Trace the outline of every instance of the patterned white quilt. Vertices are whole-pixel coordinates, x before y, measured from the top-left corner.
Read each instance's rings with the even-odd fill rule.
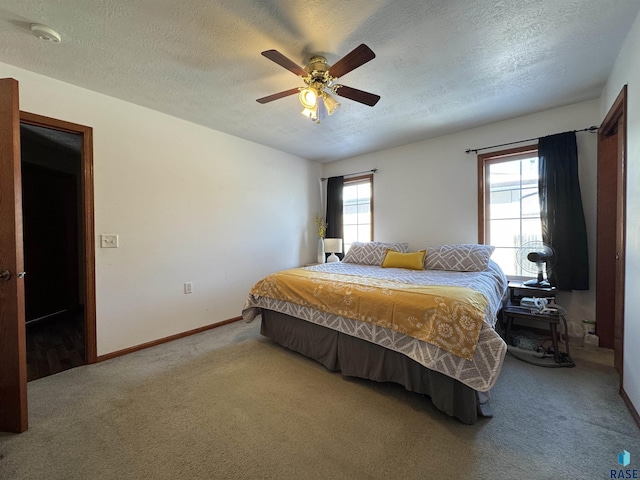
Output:
[[[506,345],[494,329],[498,313],[506,297],[507,287],[507,280],[500,268],[494,262],[490,262],[488,270],[480,272],[461,272],[434,270],[417,271],[337,262],[306,267],[311,270],[345,274],[363,275],[422,285],[447,285],[468,287],[482,293],[487,298],[488,304],[485,313],[485,323],[481,331],[475,352],[471,360],[466,360],[435,346],[383,327],[342,317],[286,302],[269,298],[249,296],[244,305],[242,313],[244,320],[250,323],[260,312],[260,308],[272,310],[306,320],[379,345],[401,353],[428,368],[447,375],[476,390],[484,392],[492,388],[500,372],[506,352]]]

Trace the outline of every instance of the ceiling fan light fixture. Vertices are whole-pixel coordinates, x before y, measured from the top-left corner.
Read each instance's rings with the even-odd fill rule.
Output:
[[[328,114],[328,115],[332,115],[338,108],[341,104],[333,97],[325,92],[324,91],[322,96],[324,101],[324,105]]]
[[[304,88],[300,91],[299,98],[300,102],[305,109],[311,109],[317,106],[318,96],[318,92],[314,88],[308,87]]]
[[[308,64],[303,68],[276,50],[272,49],[261,52],[263,56],[291,72],[304,82],[305,86],[291,89],[257,99],[257,103],[264,104],[298,93],[300,102],[303,107],[302,114],[318,123],[334,113],[340,105],[336,99],[327,93],[328,92],[372,107],[380,100],[380,96],[350,87],[333,83],[339,78],[375,58],[373,51],[366,44],[361,44],[332,65],[328,64],[325,57],[318,55],[312,56]]]
[[[305,107],[301,114],[309,118],[314,121],[318,119],[317,110],[317,105],[312,106],[314,107],[309,108]]]

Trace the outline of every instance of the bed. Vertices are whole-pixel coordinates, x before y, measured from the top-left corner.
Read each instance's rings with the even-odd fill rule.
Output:
[[[261,315],[261,333],[283,346],[316,360],[332,371],[380,382],[395,382],[414,392],[428,396],[439,410],[468,424],[476,423],[479,416],[492,416],[489,393],[498,378],[506,352],[506,344],[494,329],[499,311],[507,298],[507,280],[499,266],[489,258],[494,247],[479,245],[450,245],[425,248],[423,270],[383,266],[388,250],[408,255],[406,244],[372,243],[354,243],[342,262],[322,264],[277,272],[262,279],[251,290],[242,311],[243,320],[250,322]]]

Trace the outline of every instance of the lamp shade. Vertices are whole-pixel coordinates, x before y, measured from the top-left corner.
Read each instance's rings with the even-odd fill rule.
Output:
[[[312,120],[317,120],[318,117],[317,114],[318,109],[317,105],[311,108],[304,108],[304,109],[301,113]]]
[[[301,103],[305,109],[311,109],[317,105],[318,96],[318,92],[313,88],[309,87],[301,90],[299,94],[299,99]]]
[[[325,107],[327,111],[328,115],[332,115],[337,109],[340,105],[340,104],[335,98],[328,94],[324,92],[323,93],[322,99],[323,97]]]
[[[324,243],[326,253],[342,253],[342,238],[325,238]]]
[[[325,252],[331,254],[327,259],[327,263],[336,262],[341,261],[334,253],[342,253],[342,238],[327,238],[324,240]]]

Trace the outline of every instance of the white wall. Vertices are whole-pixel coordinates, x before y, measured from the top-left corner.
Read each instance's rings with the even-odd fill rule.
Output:
[[[94,137],[97,324],[97,348],[101,355],[239,316],[249,287],[265,274],[311,261],[315,256],[314,215],[320,208],[318,180],[321,168],[318,164],[147,109],[8,65],[0,63],[0,77],[11,77],[20,81],[20,104],[21,110],[93,127]],[[119,234],[120,249],[101,249],[98,242],[100,233]],[[193,293],[185,296],[182,284],[193,281]]]
[[[548,135],[598,124],[601,116],[599,100],[594,100],[518,118],[426,141],[326,164],[322,175],[326,177],[379,168],[374,177],[374,239],[381,241],[401,241],[410,243],[410,248],[417,249],[433,244],[448,243],[474,243],[478,242],[477,169],[477,155],[464,153],[469,148],[477,148]],[[569,308],[568,319],[571,323],[570,333],[577,336],[582,333],[581,320],[595,319],[595,274],[597,135],[589,133],[578,133],[579,171],[588,238],[591,275],[589,291],[558,294],[558,303]]]
[[[627,174],[626,237],[624,347],[623,374],[623,388],[634,405],[636,411],[640,411],[640,328],[640,256],[640,87],[640,14],[639,14],[619,54],[602,96],[601,115],[604,118],[623,86],[628,84],[627,122]]]

